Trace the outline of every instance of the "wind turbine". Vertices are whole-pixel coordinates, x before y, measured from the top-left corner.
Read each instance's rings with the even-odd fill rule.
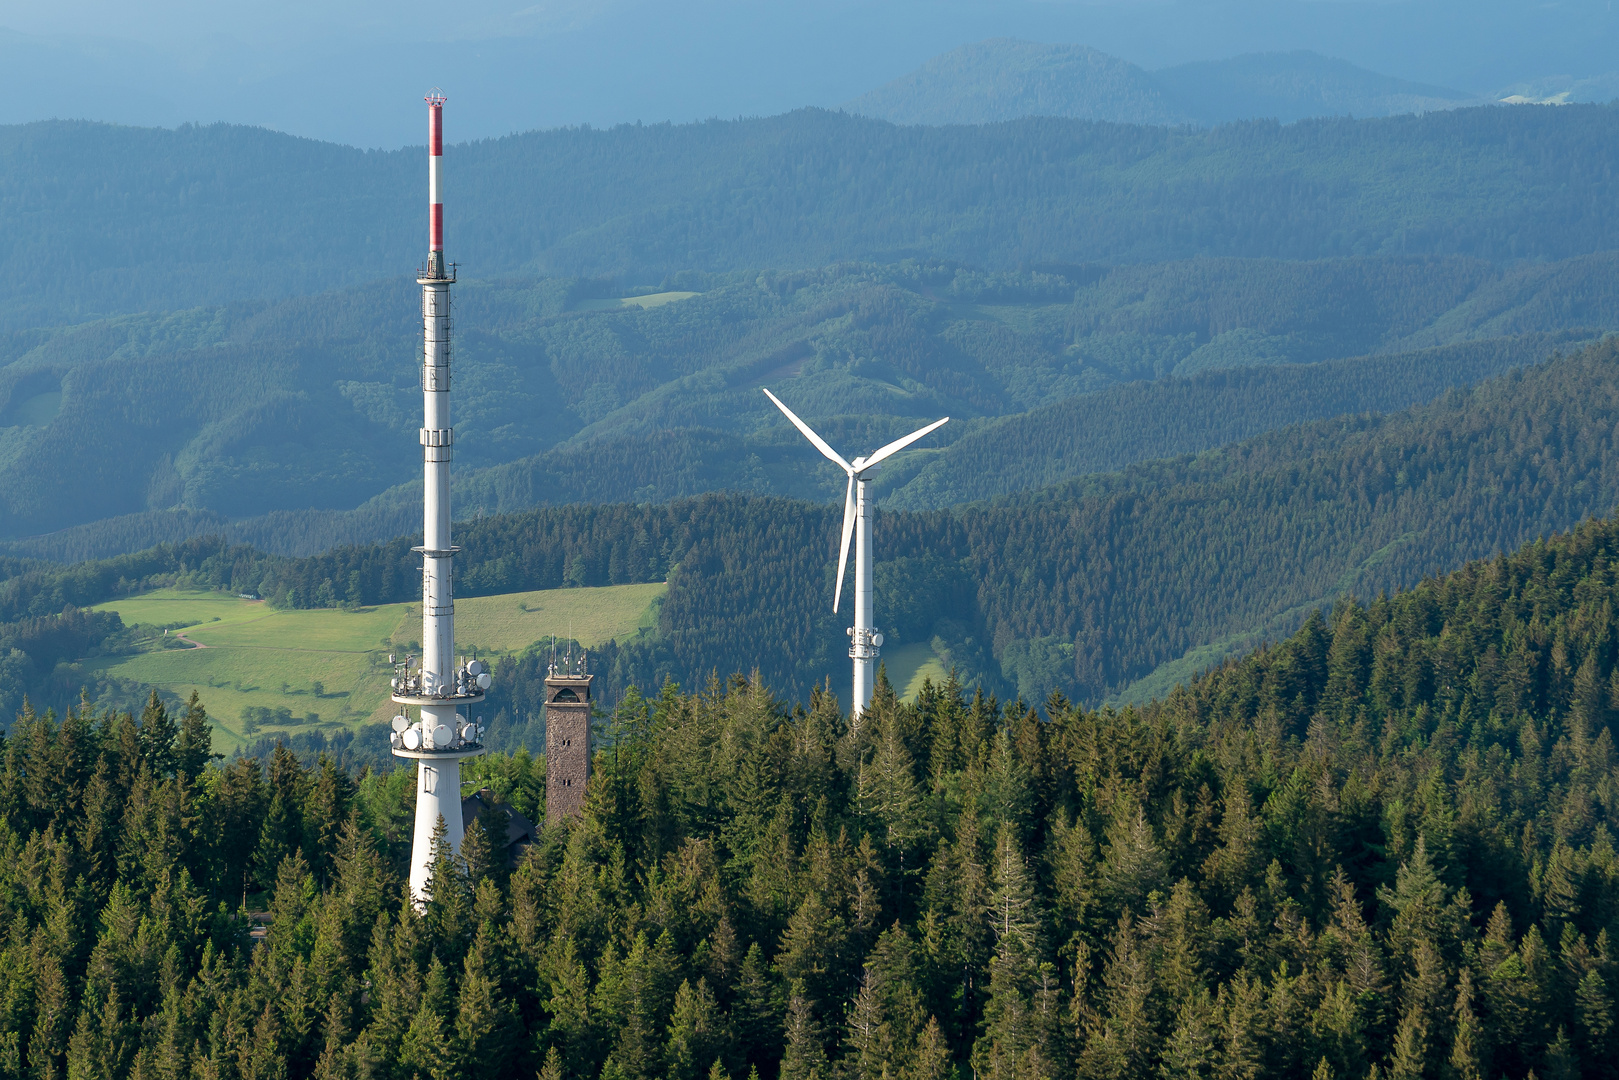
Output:
[[[833,450],[826,442],[772,393],[764,388],[764,393],[806,438],[827,458],[841,467],[848,476],[834,609],[838,611],[852,534],[856,536],[854,624],[848,631],[851,641],[850,656],[853,661],[853,688],[852,717],[857,721],[869,704],[873,694],[876,666],[883,638],[872,624],[872,560],[868,489],[870,476],[881,462],[948,422],[948,416],[880,448],[870,455],[847,461]]]

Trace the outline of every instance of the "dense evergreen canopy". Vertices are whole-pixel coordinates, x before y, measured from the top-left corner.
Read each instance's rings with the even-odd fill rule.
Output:
[[[1281,1076],[1613,1076],[1619,869],[1613,838],[1619,777],[1613,727],[1619,715],[1619,522],[1606,519],[1363,606],[1345,599],[1289,637],[1143,709],[1086,711],[1055,695],[1037,707],[930,684],[915,705],[899,704],[886,684],[856,730],[825,692],[789,708],[754,677],[623,700],[607,724],[586,811],[507,866],[478,822],[457,857],[442,853],[421,915],[401,891],[411,775],[349,777],[328,760],[210,763],[200,702],[176,722],[154,699],[140,718],[75,708],[58,721],[25,713],[4,738],[0,796],[0,918],[9,929],[0,970],[0,1070],[14,1076],[557,1077],[948,1077],[954,1067],[993,1077]],[[473,777],[532,813],[544,789],[535,763],[522,756],[481,761]],[[243,905],[268,910],[268,935],[252,945]]]

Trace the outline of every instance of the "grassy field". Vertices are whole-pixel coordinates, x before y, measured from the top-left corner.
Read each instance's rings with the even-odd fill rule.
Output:
[[[97,660],[92,666],[114,677],[139,682],[185,698],[196,689],[217,726],[219,747],[226,752],[269,731],[348,727],[388,718],[393,709],[388,699],[388,651],[409,652],[420,647],[420,606],[401,603],[355,610],[277,610],[263,603],[219,593],[160,590],[99,605],[98,610],[117,611],[126,624],[169,629],[167,648],[158,637],[149,651]],[[539,591],[456,600],[458,646],[462,652],[489,655],[520,651],[551,636],[572,637],[588,646],[635,633],[638,628],[652,625],[665,584],[643,584],[600,588]],[[246,719],[260,708],[274,714],[284,708],[293,722],[268,722],[251,731]]]
[[[608,299],[592,299],[580,301],[574,306],[580,310],[610,310],[631,307],[650,309],[698,295],[695,291],[668,291],[664,292],[628,297]]]
[[[931,678],[936,685],[944,683],[948,673],[943,663],[928,643],[912,643],[882,650],[882,660],[890,683],[903,701],[910,702],[915,700],[925,680]]]

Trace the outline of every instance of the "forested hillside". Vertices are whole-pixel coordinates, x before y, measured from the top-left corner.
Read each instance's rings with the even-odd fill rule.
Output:
[[[840,1075],[863,1078],[1228,1076],[1263,1077],[1614,1076],[1619,872],[1614,850],[1619,662],[1613,630],[1619,526],[1605,519],[1365,605],[1341,602],[1274,647],[1226,666],[1146,709],[1086,711],[1061,698],[1004,706],[951,680],[903,706],[884,685],[856,731],[827,694],[794,707],[746,676],[621,701],[605,731],[585,813],[508,863],[480,818],[455,858],[441,848],[425,912],[415,913],[402,886],[412,775],[350,777],[326,758],[303,767],[289,752],[211,765],[202,702],[177,717],[152,701],[140,717],[75,709],[59,721],[25,714],[6,734],[0,784],[0,906],[9,930],[0,967],[0,1063],[14,1075],[505,1076],[795,1080]],[[470,773],[529,814],[543,803],[542,772],[523,756],[470,762]],[[250,942],[246,910],[270,913],[263,943]]]
[[[759,392],[768,384],[850,453],[872,448],[943,414],[953,422],[885,469],[878,494],[893,506],[937,506],[1012,492],[1153,457],[1200,450],[1313,417],[1401,408],[1619,327],[1619,261],[1609,254],[1501,270],[1477,259],[1384,257],[1310,261],[1203,259],[1148,266],[1062,266],[995,274],[944,263],[865,264],[689,280],[690,289],[623,297],[602,282],[553,279],[462,283],[457,292],[457,513],[467,517],[570,502],[660,501],[719,489],[835,501],[842,483]],[[116,318],[11,339],[10,362],[0,366],[0,539],[79,529],[17,545],[17,553],[73,562],[215,531],[286,554],[397,536],[415,519],[419,407],[411,291],[401,281],[293,301]],[[1280,375],[1199,378],[1233,368],[1413,351],[1420,354]],[[986,449],[1016,424],[1049,453],[1041,470]],[[1158,384],[1099,396],[1096,392],[1143,381]]]
[[[535,132],[453,147],[448,157],[450,253],[475,277],[530,272],[613,276],[648,285],[682,271],[725,272],[772,267],[799,269],[842,260],[948,259],[999,271],[1048,261],[1156,261],[1204,255],[1306,259],[1359,254],[1463,254],[1494,261],[1556,259],[1619,247],[1619,221],[1607,196],[1619,111],[1582,105],[1553,110],[1480,108],[1385,119],[1242,123],[1207,130],[1134,127],[1048,117],[972,127],[909,128],[817,109],[760,119]],[[125,313],[297,295],[409,272],[425,248],[419,149],[371,153],[229,125],[139,129],[50,121],[0,130],[0,218],[21,223],[0,264],[18,283],[0,327],[18,329]]]
[[[923,643],[973,681],[1036,701],[1055,688],[1084,702],[1171,684],[1229,656],[1292,630],[1315,605],[1413,583],[1462,556],[1481,558],[1619,506],[1619,341],[1610,340],[1570,357],[1514,372],[1398,414],[1338,418],[1298,425],[1201,455],[1146,463],[997,502],[931,512],[880,511],[874,527],[877,622],[893,644]],[[669,579],[656,632],[600,651],[596,665],[609,701],[632,685],[699,684],[713,671],[758,670],[784,692],[802,696],[826,678],[845,679],[846,616],[831,612],[839,508],[756,496],[716,494],[658,504],[575,505],[467,521],[458,527],[458,596]],[[420,593],[419,560],[405,536],[385,544],[350,546],[295,559],[209,538],[68,568],[34,567],[0,584],[0,623],[52,616],[142,587],[169,584],[252,592],[293,608],[408,601]],[[30,684],[49,702],[72,702],[86,676],[74,663],[52,663],[29,667],[36,682],[9,685],[14,702]],[[538,662],[513,668],[508,678],[532,682],[541,676]],[[509,718],[537,693],[512,689]]]
[[[910,509],[935,508],[1036,489],[1073,477],[1118,469],[1136,462],[1200,452],[1250,438],[1284,425],[1335,416],[1394,411],[1435,399],[1447,389],[1468,385],[1544,358],[1576,335],[1536,335],[1479,341],[1400,354],[1303,365],[1244,367],[1165,381],[1126,384],[988,423],[921,462],[919,468],[892,488],[885,505]]]

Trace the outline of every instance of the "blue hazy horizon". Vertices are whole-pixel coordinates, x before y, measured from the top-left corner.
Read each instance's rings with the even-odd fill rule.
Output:
[[[556,0],[534,4],[470,0],[460,5],[289,2],[273,8],[168,0],[133,6],[98,0],[59,0],[53,5],[0,4],[0,59],[12,73],[10,121],[67,118],[156,126],[221,121],[259,125],[302,136],[366,147],[389,148],[422,142],[420,110],[411,103],[431,84],[450,94],[449,131],[457,141],[562,125],[677,121],[778,113],[806,105],[836,107],[962,45],[996,36],[1091,46],[1149,69],[1252,52],[1311,50],[1390,76],[1487,95],[1517,84],[1556,87],[1614,72],[1619,20],[1609,0],[1529,6],[1520,2],[1263,0],[1072,2],[1041,0],[809,0],[791,4],[738,0]]]

